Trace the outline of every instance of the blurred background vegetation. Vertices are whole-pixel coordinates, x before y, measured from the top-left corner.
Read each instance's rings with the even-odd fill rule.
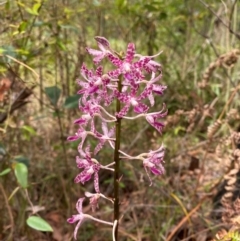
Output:
[[[124,52],[128,42],[134,42],[138,53],[145,55],[154,55],[160,51],[164,52],[156,59],[163,65],[163,74],[162,83],[168,86],[164,96],[156,101],[155,110],[161,110],[163,101],[167,106],[170,115],[164,120],[166,126],[162,136],[158,135],[155,130],[143,121],[123,124],[124,136],[122,149],[133,155],[145,150],[154,149],[163,142],[167,149],[165,160],[166,175],[154,179],[154,183],[151,188],[141,165],[137,163],[122,165],[121,202],[122,217],[120,231],[120,240],[150,241],[161,240],[238,240],[238,231],[240,223],[239,185],[238,177],[240,155],[238,150],[240,146],[239,103],[240,75],[238,59],[240,52],[240,6],[238,0],[151,0],[147,1],[141,0],[39,0],[35,1],[1,0],[0,5],[0,193],[0,240],[50,240],[63,241],[72,240],[73,225],[67,224],[66,219],[76,212],[75,205],[78,198],[84,195],[84,191],[94,189],[91,183],[84,186],[74,184],[73,180],[78,171],[75,165],[75,157],[77,153],[77,143],[67,143],[66,138],[75,132],[74,120],[80,116],[76,93],[79,88],[76,83],[83,61],[90,68],[95,67],[85,50],[86,46],[97,47],[93,36],[104,36],[110,41],[112,48]],[[87,222],[79,229],[79,241],[111,241],[111,229],[92,222]],[[46,220],[53,229],[52,233],[37,231],[27,225],[26,220],[33,214]],[[113,192],[111,176],[103,171],[100,176],[101,189],[104,194],[111,197]],[[112,220],[112,208],[102,200],[95,217]],[[99,155],[100,162],[107,163],[113,158],[112,149],[108,148]],[[86,203],[84,212],[92,212]],[[21,176],[24,171],[28,173],[28,179]]]

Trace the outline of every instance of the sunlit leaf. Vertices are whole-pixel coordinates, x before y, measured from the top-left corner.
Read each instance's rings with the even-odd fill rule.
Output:
[[[18,28],[18,25],[14,24],[9,24],[9,27],[14,28]]]
[[[28,50],[24,49],[17,49],[19,50],[15,51],[21,55],[25,55],[26,56],[30,54],[30,52]]]
[[[16,32],[15,30],[12,34],[12,36],[18,35],[19,33],[18,29]]]
[[[27,225],[32,228],[36,230],[47,232],[53,232],[53,230],[51,226],[43,219],[37,216],[33,216],[29,217],[26,221]]]
[[[177,135],[178,135],[180,131],[185,131],[185,128],[181,126],[176,126],[174,129],[174,134]]]
[[[127,2],[126,0],[116,0],[115,2],[118,8],[120,8],[120,9],[126,6]]]
[[[41,4],[42,3],[36,3],[32,6],[34,7],[32,9],[34,13],[35,11],[36,15],[38,15]]]
[[[30,133],[30,134],[34,136],[35,134],[36,136],[36,132],[33,127],[26,125],[25,125],[20,128],[24,130],[25,130]]]
[[[26,165],[22,163],[17,163],[13,165],[15,175],[20,186],[24,188],[27,188],[28,184],[28,170]]]
[[[21,1],[17,1],[17,4],[22,7],[24,8],[25,7],[25,3],[24,5]]]
[[[20,25],[19,26],[18,31],[21,33],[25,31],[27,27],[28,23],[26,21],[22,21]]]
[[[25,8],[26,11],[32,15],[39,15],[37,14],[30,8]]]
[[[36,17],[39,13],[39,9],[41,5],[41,3],[35,3],[32,8],[25,8],[27,12],[31,14],[32,15],[36,15]]]
[[[21,127],[22,133],[26,140],[30,140],[32,136],[36,136],[36,131],[30,126],[25,125]]]

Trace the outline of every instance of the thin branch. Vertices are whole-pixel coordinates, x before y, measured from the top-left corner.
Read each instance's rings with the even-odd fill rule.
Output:
[[[229,20],[229,26],[232,26],[232,20],[234,11],[236,6],[237,0],[235,0],[230,11]]]
[[[197,206],[188,213],[189,214],[185,216],[177,225],[172,231],[168,237],[167,237],[166,241],[168,241],[172,240],[172,239],[176,233],[182,226],[184,224],[185,224],[188,219],[199,209],[204,202],[207,197],[208,196],[206,196],[202,198],[199,202]]]
[[[7,55],[0,55],[1,56],[5,56],[10,59],[23,66],[30,70],[36,77],[38,81],[39,80],[39,76],[36,71],[27,65],[20,61],[16,59],[11,56]]]
[[[208,35],[200,32],[195,25],[194,21],[192,21],[192,24],[193,28],[197,34],[198,33],[202,38],[203,36],[204,40],[205,38],[207,42],[213,50],[217,58],[219,58],[220,55],[217,50],[213,42],[212,41],[211,37]],[[236,86],[230,75],[228,73],[226,69],[224,67],[223,70],[225,75],[226,75],[230,82],[233,87],[235,88]],[[231,21],[231,17],[232,19],[231,15],[232,13],[230,15],[230,23]],[[231,9],[231,13],[232,12],[234,7]],[[193,63],[195,63],[194,60]],[[235,5],[236,1],[234,4]]]
[[[231,27],[231,22],[228,23],[228,24],[223,21],[222,18],[221,18],[217,15],[218,14],[214,12],[210,7],[210,6],[203,1],[201,0],[197,0],[200,2],[215,16],[216,16],[219,21],[227,28],[228,28],[229,32],[234,35],[240,40],[240,33],[235,32]]]
[[[7,210],[9,215],[10,221],[10,227],[11,231],[10,232],[9,237],[12,237],[13,236],[14,226],[14,220],[12,212],[8,202],[8,199],[4,189],[0,181],[0,189],[3,195],[5,203],[6,203]]]

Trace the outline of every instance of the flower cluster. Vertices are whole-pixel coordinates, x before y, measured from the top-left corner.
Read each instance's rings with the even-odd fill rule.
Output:
[[[105,198],[112,202],[112,199],[107,198],[100,192],[99,181],[99,171],[102,169],[114,172],[114,169],[110,167],[116,164],[113,162],[105,166],[102,165],[95,159],[98,152],[108,143],[113,150],[115,150],[116,137],[114,124],[120,119],[133,120],[142,117],[161,134],[164,124],[159,120],[167,115],[167,111],[164,104],[162,110],[155,112],[148,112],[155,103],[155,96],[163,95],[164,91],[167,87],[156,83],[161,79],[162,75],[161,65],[153,60],[161,53],[154,56],[144,56],[137,54],[133,43],[128,44],[125,57],[120,55],[111,49],[109,41],[103,37],[95,37],[99,50],[88,48],[86,49],[89,54],[93,56],[93,61],[97,66],[95,71],[88,69],[84,63],[81,68],[81,79],[77,81],[81,88],[78,92],[81,96],[79,102],[79,108],[82,115],[74,123],[79,126],[77,133],[73,136],[68,137],[68,141],[73,141],[80,140],[78,147],[79,156],[75,157],[77,166],[82,171],[75,177],[75,182],[84,184],[93,178],[94,182],[95,193],[85,193],[86,197],[90,198],[93,211],[98,207],[98,201],[100,197]],[[122,158],[131,160],[136,159],[141,160],[151,184],[152,182],[149,171],[155,175],[160,175],[164,173],[163,161],[164,155],[164,148],[162,145],[158,150],[152,151],[133,157],[118,149],[119,154],[122,154]],[[77,204],[78,215],[73,215],[67,222],[71,223],[78,221],[74,234],[76,240],[77,231],[83,219],[87,218],[94,219],[93,217],[82,213],[82,206],[84,198],[80,198]],[[115,113],[109,113],[106,108],[114,101],[120,103],[121,108]],[[103,68],[100,64],[103,59],[107,60],[114,66],[113,70],[103,73]],[[98,143],[92,151],[86,140],[89,135],[96,139]],[[95,118],[101,119],[101,130],[100,132]],[[110,223],[100,220],[96,220],[108,224],[114,226],[114,223]]]

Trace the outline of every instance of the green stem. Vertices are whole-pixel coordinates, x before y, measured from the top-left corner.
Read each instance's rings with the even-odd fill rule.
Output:
[[[121,118],[117,118],[115,125],[116,127],[116,138],[115,145],[114,160],[115,164],[114,181],[114,220],[120,221],[119,220],[119,187],[120,167],[120,163],[119,152],[120,148],[121,130]],[[120,102],[117,98],[116,103],[116,112],[119,112],[121,107]],[[118,224],[115,230],[115,240],[118,241]],[[121,87],[122,89],[121,83],[121,79],[120,77],[118,84],[118,91],[121,92]]]

